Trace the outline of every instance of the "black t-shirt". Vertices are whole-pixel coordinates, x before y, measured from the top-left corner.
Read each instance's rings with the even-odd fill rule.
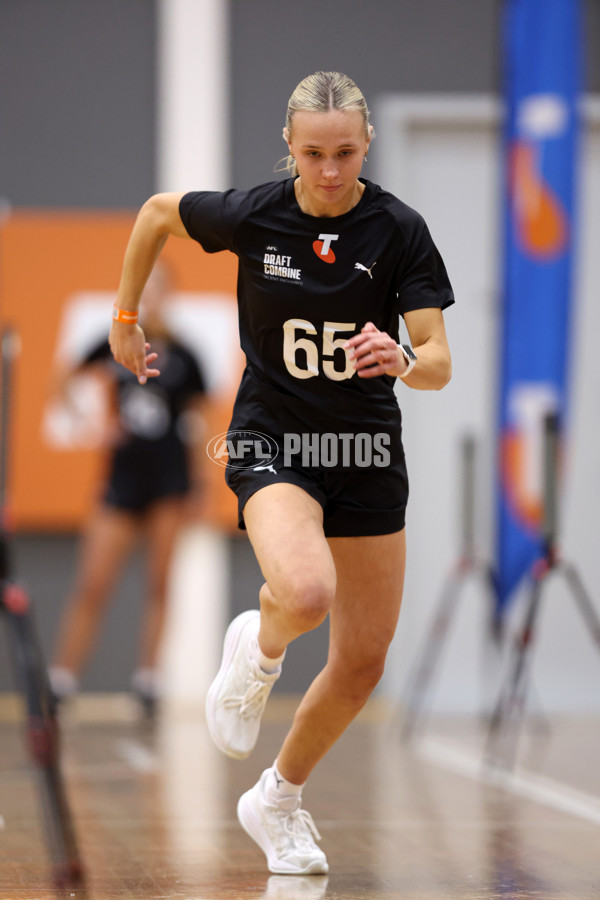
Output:
[[[400,315],[419,308],[450,306],[454,298],[443,261],[420,214],[369,180],[357,205],[342,216],[327,218],[313,217],[302,212],[295,198],[293,178],[262,185],[246,191],[189,192],[180,201],[180,214],[187,231],[208,253],[228,249],[239,257],[238,288],[240,342],[248,360],[234,409],[232,428],[269,427],[274,434],[282,427],[315,431],[334,431],[356,425],[367,429],[400,420],[392,376],[360,379],[346,359],[343,344],[369,321],[398,340]]]
[[[198,363],[192,353],[179,342],[172,338],[161,338],[152,341],[152,350],[159,353],[160,376],[148,380],[145,385],[140,385],[134,374],[114,361],[108,341],[104,340],[89,351],[82,362],[82,367],[97,362],[103,362],[109,367],[116,386],[116,404],[121,435],[116,452],[130,454],[160,452],[169,445],[181,442],[180,416],[192,398],[205,392],[204,380]]]

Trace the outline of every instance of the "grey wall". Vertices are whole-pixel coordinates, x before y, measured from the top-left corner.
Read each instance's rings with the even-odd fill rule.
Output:
[[[151,0],[1,0],[0,5],[0,194],[15,206],[137,208],[153,192],[155,165],[155,3]]]
[[[0,197],[6,197],[16,206],[137,208],[155,188],[156,9],[154,0],[0,0]],[[231,0],[232,185],[243,187],[273,178],[273,166],[286,150],[281,135],[286,102],[297,81],[318,68],[343,70],[356,80],[372,105],[377,94],[384,91],[493,91],[498,89],[498,0],[332,0],[305,0],[283,4],[278,0]],[[588,90],[600,91],[600,0],[585,0],[586,82]]]
[[[393,0],[304,0],[283,5],[275,0],[234,0],[232,22],[234,186],[243,187],[271,179],[274,164],[286,151],[281,135],[287,101],[295,85],[306,75],[318,69],[344,71],[358,84],[369,102],[381,91],[490,91],[495,89],[495,54],[496,1],[485,0]]]
[[[233,186],[244,188],[273,178],[273,166],[287,151],[281,136],[287,101],[296,84],[308,74],[319,69],[344,71],[359,85],[371,107],[378,92],[497,92],[500,84],[498,44],[501,0],[305,0],[283,4],[277,0],[233,0],[232,33],[232,90]],[[600,91],[600,3],[596,0],[584,2],[586,17],[585,32],[587,43],[586,80],[588,90]]]

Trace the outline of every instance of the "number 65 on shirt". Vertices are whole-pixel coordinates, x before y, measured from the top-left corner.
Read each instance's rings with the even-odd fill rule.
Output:
[[[298,330],[306,335],[318,335],[317,329],[310,321],[299,318],[285,320],[283,327],[283,358],[288,371],[294,378],[305,379],[319,375],[319,347],[317,342],[305,336],[297,336]],[[332,380],[339,381],[351,378],[355,372],[352,362],[346,357],[346,367],[341,371],[334,367],[334,355],[336,350],[343,349],[345,342],[356,332],[356,323],[326,322],[323,325],[321,354],[322,358],[321,367],[325,376]],[[306,355],[306,368],[301,368],[297,363],[297,350],[303,350]],[[343,337],[335,337],[336,333],[345,333]]]

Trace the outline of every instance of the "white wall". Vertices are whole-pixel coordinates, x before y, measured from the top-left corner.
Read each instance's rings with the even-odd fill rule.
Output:
[[[499,280],[499,110],[491,96],[437,95],[382,97],[372,116],[377,132],[375,166],[370,175],[423,214],[447,264],[458,302],[444,315],[453,357],[453,381],[440,393],[424,394],[399,386],[398,392],[405,423],[405,441],[411,486],[407,530],[409,556],[404,607],[383,686],[393,697],[401,697],[451,564],[458,557],[460,524],[459,443],[465,432],[471,430],[481,443],[477,529],[480,553],[489,559],[493,551],[493,457],[495,420],[496,356],[500,335],[496,299]],[[575,563],[600,609],[600,555],[597,551],[597,537],[600,532],[600,467],[598,451],[600,432],[600,357],[595,348],[600,330],[600,308],[595,295],[600,225],[600,122],[596,115],[584,147],[581,193],[581,256],[576,311],[571,432],[562,520],[564,555]],[[534,693],[546,710],[600,710],[600,655],[583,626],[571,596],[560,583],[548,588],[533,666]],[[468,712],[480,708],[485,683],[483,654],[490,654],[483,637],[486,603],[478,584],[469,582],[466,587],[434,684],[435,710]],[[513,614],[520,616],[522,607],[516,603]]]

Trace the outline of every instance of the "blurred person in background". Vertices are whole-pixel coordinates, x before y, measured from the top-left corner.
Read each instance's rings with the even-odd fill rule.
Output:
[[[401,437],[401,415],[394,389],[397,378],[415,390],[441,390],[451,377],[451,364],[442,311],[455,302],[444,264],[421,216],[381,187],[360,176],[373,134],[365,98],[351,79],[337,72],[318,72],[300,82],[289,101],[284,131],[290,178],[242,190],[158,194],[146,201],[139,214],[127,246],[110,339],[115,359],[136,374],[142,384],[158,376],[161,364],[136,319],[144,284],[169,235],[197,240],[206,252],[233,251],[239,258],[238,299],[241,344],[248,360],[236,398],[229,432],[236,455],[230,454],[225,479],[238,498],[240,527],[246,527],[265,580],[259,594],[260,608],[236,616],[226,632],[222,664],[206,698],[208,732],[222,752],[238,760],[247,757],[256,745],[262,713],[291,641],[330,618],[330,640],[327,664],[306,691],[275,761],[238,803],[239,822],[265,853],[271,873],[297,875],[326,873],[329,867],[312,817],[302,806],[302,790],[311,772],[357,715],[381,677],[401,606],[406,550],[404,526],[409,486]],[[282,452],[267,461],[259,441],[235,440],[238,434],[265,434]],[[399,344],[399,317],[403,317],[413,346]],[[335,458],[321,459],[318,448],[340,446]],[[246,465],[240,465],[240,448],[247,448]]]
[[[200,490],[202,448],[199,441],[202,402],[206,386],[196,356],[170,332],[164,312],[172,289],[170,273],[163,260],[156,265],[144,288],[144,331],[161,357],[161,376],[143,390],[135,376],[114,362],[107,337],[94,346],[79,363],[58,374],[57,395],[68,404],[69,390],[76,375],[84,371],[96,371],[108,386],[110,411],[106,442],[109,448],[105,481],[83,535],[74,586],[61,619],[57,644],[49,675],[53,694],[59,702],[77,691],[81,672],[92,654],[114,587],[123,566],[140,536],[145,540],[147,555],[147,582],[137,664],[130,685],[148,715],[153,715],[162,692],[158,664],[167,604],[168,575],[178,534]]]

